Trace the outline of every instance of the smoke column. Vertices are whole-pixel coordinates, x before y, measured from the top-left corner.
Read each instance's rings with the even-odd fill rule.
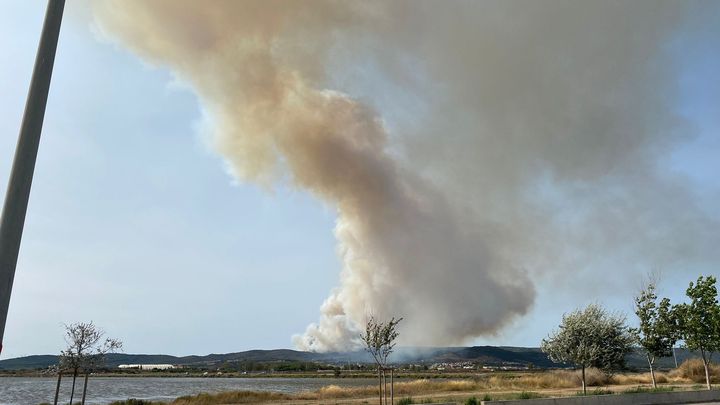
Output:
[[[437,2],[267,1],[124,0],[94,3],[99,29],[153,64],[169,67],[199,95],[212,123],[211,141],[238,179],[267,186],[287,182],[309,192],[337,210],[336,236],[343,265],[339,284],[322,305],[319,321],[293,340],[300,349],[323,351],[353,348],[367,315],[403,316],[402,344],[447,345],[494,333],[530,310],[535,299],[535,279],[560,277],[572,288],[578,288],[576,274],[596,274],[594,266],[621,263],[634,270],[659,263],[669,266],[680,261],[699,263],[717,260],[718,224],[694,204],[690,191],[662,167],[672,147],[692,135],[689,127],[673,110],[676,75],[665,46],[673,32],[683,24],[691,3],[536,1]]]

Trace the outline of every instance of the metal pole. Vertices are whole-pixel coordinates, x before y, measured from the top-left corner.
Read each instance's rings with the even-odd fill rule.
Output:
[[[39,44],[24,113],[0,222],[0,351],[1,351],[10,298],[20,245],[43,122],[61,23],[65,0],[49,0]]]

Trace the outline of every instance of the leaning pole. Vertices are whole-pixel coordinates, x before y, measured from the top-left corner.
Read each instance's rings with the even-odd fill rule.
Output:
[[[65,0],[48,0],[48,4],[39,44],[13,162],[0,222],[0,353],[2,349],[2,345],[10,298],[28,203],[31,186],[42,128],[63,12]]]

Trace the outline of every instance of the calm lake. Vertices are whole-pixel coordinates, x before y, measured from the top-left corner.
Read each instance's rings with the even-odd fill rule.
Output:
[[[86,404],[106,404],[113,401],[131,398],[155,400],[170,400],[180,396],[208,392],[212,393],[216,392],[236,390],[270,391],[288,393],[294,393],[307,390],[315,390],[328,385],[351,387],[374,385],[376,380],[368,379],[299,378],[165,378],[143,377],[94,377],[89,380]],[[45,402],[52,403],[56,385],[56,378],[24,377],[0,377],[0,405],[35,405]],[[71,378],[63,378],[60,394],[59,403],[68,403],[70,394]],[[82,380],[78,378],[75,397],[79,402],[82,392]]]

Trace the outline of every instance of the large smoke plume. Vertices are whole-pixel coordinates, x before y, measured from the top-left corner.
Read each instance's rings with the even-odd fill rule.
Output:
[[[212,122],[212,142],[237,178],[266,185],[287,181],[315,195],[337,210],[336,236],[343,267],[339,285],[322,305],[320,321],[293,339],[299,348],[323,351],[348,349],[357,343],[357,332],[368,315],[405,317],[402,336],[404,344],[450,344],[493,333],[531,308],[535,295],[534,279],[593,269],[598,263],[623,264],[634,270],[658,264],[716,259],[717,227],[693,202],[689,192],[662,165],[672,147],[687,137],[690,129],[674,111],[676,74],[665,46],[687,13],[688,3],[670,2],[487,1],[483,2],[396,1],[383,3],[344,1],[268,1],[122,0],[95,4],[99,27],[151,63],[169,67],[198,93]]]

